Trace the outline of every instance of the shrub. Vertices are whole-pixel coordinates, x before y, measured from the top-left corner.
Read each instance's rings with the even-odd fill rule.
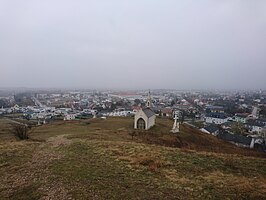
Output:
[[[29,138],[28,134],[31,129],[31,126],[26,125],[22,124],[12,124],[11,131],[18,139],[22,140],[29,139]]]

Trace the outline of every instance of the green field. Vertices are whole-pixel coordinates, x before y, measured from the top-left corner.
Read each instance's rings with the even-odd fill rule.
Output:
[[[107,120],[96,119],[68,122],[60,121],[34,128],[29,140],[19,141],[8,131],[10,126],[4,119],[0,120],[0,199],[266,199],[266,162],[265,155],[252,151],[239,148],[208,135],[203,134],[185,125],[181,126],[181,133],[176,135],[168,133],[172,125],[172,121],[165,119],[157,119],[157,125],[149,131],[139,132],[133,130],[133,118],[107,118]]]

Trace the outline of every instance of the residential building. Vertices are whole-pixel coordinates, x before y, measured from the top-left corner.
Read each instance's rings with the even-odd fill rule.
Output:
[[[228,121],[228,117],[224,114],[226,113],[222,113],[223,112],[219,113],[208,113],[206,116],[205,121],[206,123],[221,124],[226,123]]]

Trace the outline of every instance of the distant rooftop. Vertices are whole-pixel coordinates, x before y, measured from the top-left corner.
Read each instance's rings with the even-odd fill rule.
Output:
[[[222,119],[226,119],[227,117],[225,113],[209,113],[205,116],[208,117],[217,118]]]
[[[214,110],[224,110],[224,107],[222,106],[208,106],[205,108],[209,109]]]

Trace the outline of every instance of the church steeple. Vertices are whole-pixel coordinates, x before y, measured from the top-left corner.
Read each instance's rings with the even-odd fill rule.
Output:
[[[150,108],[152,104],[152,98],[151,100],[150,89],[148,95],[148,96],[146,104],[146,107]]]

